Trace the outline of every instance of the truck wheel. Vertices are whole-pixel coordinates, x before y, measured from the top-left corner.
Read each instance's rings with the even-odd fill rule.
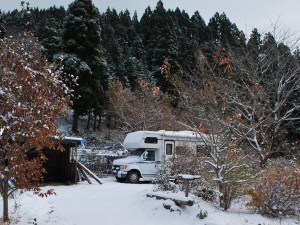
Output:
[[[127,182],[132,183],[136,183],[138,182],[140,177],[139,173],[135,171],[131,171],[127,176]]]

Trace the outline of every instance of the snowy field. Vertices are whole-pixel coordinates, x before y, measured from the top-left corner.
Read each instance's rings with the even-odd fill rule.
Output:
[[[229,212],[223,212],[213,207],[208,203],[194,197],[196,203],[193,207],[188,206],[181,208],[181,212],[168,210],[163,207],[164,200],[158,200],[146,197],[146,193],[151,193],[154,189],[154,185],[149,183],[130,184],[118,183],[112,177],[103,179],[102,180],[104,184],[100,185],[94,181],[91,185],[86,182],[82,182],[77,185],[65,186],[48,186],[44,189],[54,188],[57,195],[54,195],[47,198],[38,197],[29,192],[18,195],[16,200],[10,200],[10,215],[14,218],[12,224],[25,225],[25,224],[48,225],[116,225],[120,224],[125,225],[225,225],[292,225],[300,224],[298,219],[286,219],[282,221],[278,219],[268,219],[247,210],[240,203],[236,203]],[[208,217],[204,219],[198,219],[197,216],[200,210],[208,212]],[[178,196],[184,197],[184,193],[177,193]],[[2,213],[2,203],[0,207]]]

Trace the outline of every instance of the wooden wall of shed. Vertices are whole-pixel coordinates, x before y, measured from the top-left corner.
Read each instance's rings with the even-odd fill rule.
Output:
[[[77,148],[77,144],[76,144],[72,142],[63,142],[62,144],[64,147],[64,151],[62,151],[44,148],[43,151],[45,155],[48,159],[44,164],[44,169],[45,167],[46,172],[44,175],[44,182],[58,182],[67,184],[71,183],[75,183],[77,182],[76,175],[76,170],[77,166],[76,165],[76,161],[72,159],[71,155],[72,151],[72,147],[73,147]]]

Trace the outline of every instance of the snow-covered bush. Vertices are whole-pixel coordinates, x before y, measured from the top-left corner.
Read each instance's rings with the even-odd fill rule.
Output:
[[[258,209],[260,213],[273,217],[280,217],[284,216],[295,215],[299,209],[300,205],[300,164],[286,165],[281,163],[283,162],[279,162],[274,164],[271,168],[262,172],[256,182],[253,189],[249,192],[252,197],[252,200],[249,204],[249,206],[253,206]]]
[[[155,181],[154,181],[156,184],[156,188],[159,190],[165,191],[172,190],[176,187],[175,186],[170,180],[171,176],[170,167],[170,162],[166,161],[165,163],[161,164],[159,168],[158,169]]]

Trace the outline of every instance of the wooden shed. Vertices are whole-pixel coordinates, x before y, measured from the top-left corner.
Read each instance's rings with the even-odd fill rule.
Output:
[[[44,182],[56,182],[68,184],[72,184],[77,183],[77,149],[81,144],[83,140],[82,138],[70,137],[66,137],[59,143],[64,146],[64,151],[49,149],[44,147],[43,151],[48,160],[44,163],[44,167],[46,171],[44,175]]]

